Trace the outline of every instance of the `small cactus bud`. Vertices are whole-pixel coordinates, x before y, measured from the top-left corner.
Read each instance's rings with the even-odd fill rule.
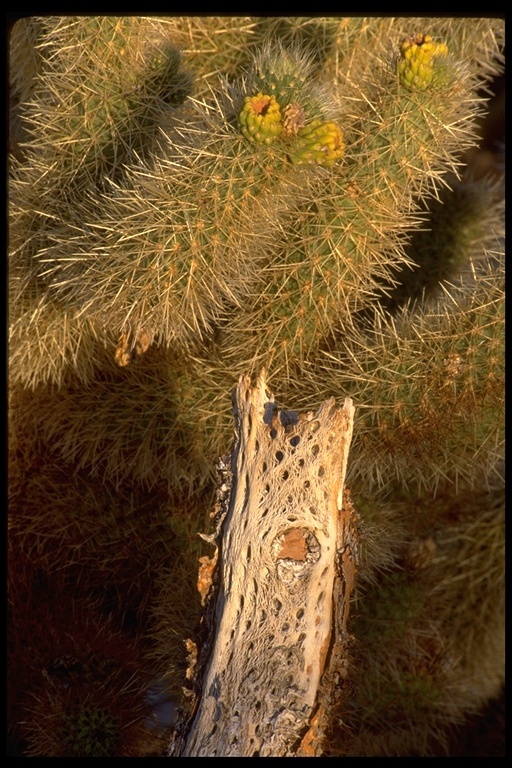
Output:
[[[297,164],[315,164],[330,167],[343,156],[344,146],[341,130],[337,124],[331,121],[323,122],[315,119],[312,123],[299,129],[297,133],[297,146],[291,156],[292,161]]]
[[[403,41],[400,48],[401,56],[398,62],[398,70],[400,81],[403,85],[411,90],[424,90],[433,85],[440,86],[445,79],[445,67],[436,67],[436,58],[447,56],[449,48],[443,43],[434,43],[430,35],[417,35]]]
[[[245,138],[251,141],[268,144],[272,143],[282,131],[282,123],[280,107],[274,96],[263,95],[261,92],[254,96],[245,98],[243,108],[239,115],[239,121],[240,129]]]

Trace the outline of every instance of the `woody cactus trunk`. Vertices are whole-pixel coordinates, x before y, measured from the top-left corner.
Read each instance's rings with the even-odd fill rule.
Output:
[[[9,724],[12,754],[24,756],[139,756],[166,753],[171,730],[155,717],[163,697],[179,701],[201,606],[196,584],[199,557],[212,557],[212,546],[196,534],[211,531],[216,461],[232,447],[232,390],[241,375],[256,377],[264,367],[278,402],[296,411],[315,411],[328,398],[353,400],[356,410],[346,482],[358,519],[362,548],[348,626],[353,639],[349,670],[338,678],[349,689],[327,725],[323,755],[433,755],[449,744],[450,731],[500,693],[504,678],[503,315],[504,198],[501,169],[478,176],[467,163],[487,110],[490,82],[503,71],[504,25],[501,19],[454,18],[44,17],[20,19],[10,34],[9,303]]]

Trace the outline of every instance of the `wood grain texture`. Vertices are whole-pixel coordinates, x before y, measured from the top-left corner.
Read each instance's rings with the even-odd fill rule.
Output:
[[[299,754],[317,755],[320,745],[321,681],[335,645],[343,647],[350,590],[342,585],[348,552],[347,537],[353,508],[343,504],[343,488],[353,424],[354,407],[348,398],[341,409],[331,399],[322,404],[317,413],[301,414],[276,409],[273,397],[266,392],[264,372],[253,389],[247,377],[241,377],[236,393],[235,416],[238,434],[232,457],[233,480],[218,543],[218,585],[211,625],[214,634],[187,736],[170,749],[173,756],[291,756]]]

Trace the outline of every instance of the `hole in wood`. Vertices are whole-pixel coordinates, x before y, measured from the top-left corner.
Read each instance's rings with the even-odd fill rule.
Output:
[[[273,602],[273,612],[276,616],[280,611],[282,607],[282,604],[280,600],[274,597]]]
[[[317,562],[320,556],[320,545],[316,537],[311,531],[306,528],[300,527],[294,527],[286,530],[280,533],[273,542],[272,549],[274,556],[277,560],[293,560],[303,562]]]

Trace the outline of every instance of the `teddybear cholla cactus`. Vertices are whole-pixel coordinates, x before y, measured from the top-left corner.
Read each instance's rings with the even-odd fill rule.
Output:
[[[12,166],[10,243],[12,536],[14,551],[29,552],[35,571],[51,572],[53,560],[85,599],[97,601],[102,580],[112,586],[103,608],[125,623],[137,605],[134,637],[175,691],[182,683],[175,662],[194,615],[181,585],[194,589],[193,559],[199,552],[192,531],[202,529],[215,459],[229,447],[231,427],[230,391],[240,374],[269,369],[270,386],[287,407],[312,409],[328,396],[353,397],[357,411],[349,485],[365,526],[367,543],[355,624],[361,673],[349,718],[353,736],[340,743],[333,723],[333,753],[400,755],[428,749],[429,741],[498,691],[502,679],[502,503],[499,490],[503,414],[502,189],[485,179],[456,181],[462,150],[475,144],[477,120],[485,108],[478,89],[500,70],[502,23],[492,19],[411,19],[207,19],[62,17],[25,20],[11,40],[15,122],[22,129]],[[151,506],[140,501],[148,487],[159,497]],[[196,73],[196,98],[185,98],[192,87],[187,68]],[[464,629],[479,610],[474,634]],[[63,714],[57,705],[49,715],[55,723]],[[48,698],[30,682],[39,702]]]

